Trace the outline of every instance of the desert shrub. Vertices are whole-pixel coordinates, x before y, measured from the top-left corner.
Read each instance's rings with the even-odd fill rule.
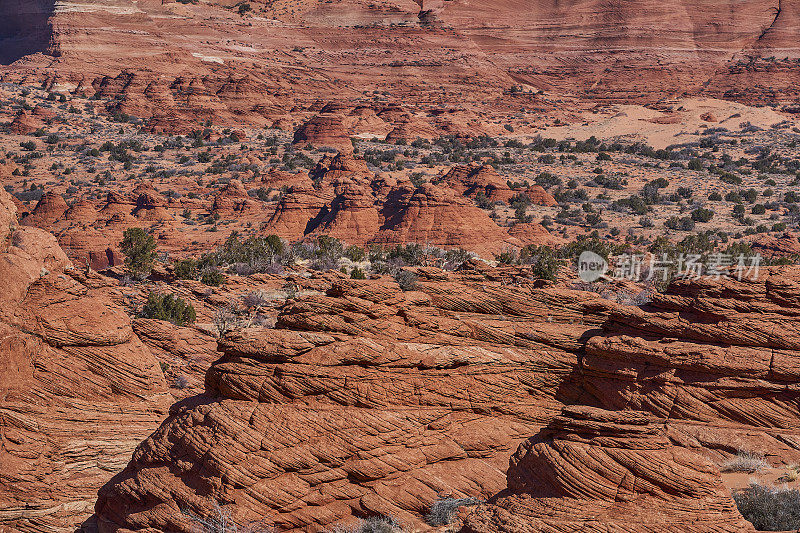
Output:
[[[187,509],[181,509],[182,513],[190,519],[194,524],[192,531],[198,533],[272,533],[275,529],[266,522],[250,522],[242,524],[236,522],[228,509],[223,509],[219,504],[215,502],[211,513],[205,516],[199,516],[195,514]],[[196,0],[178,0],[184,3],[196,3]]]
[[[500,254],[496,254],[495,257],[499,264],[504,265],[511,265],[517,263],[518,259],[517,253],[513,250],[503,250]]]
[[[174,267],[174,273],[176,278],[188,280],[197,278],[198,272],[198,265],[196,260],[189,258],[191,259],[180,260],[176,261]]]
[[[750,189],[741,192],[742,197],[747,201],[750,203],[754,203],[758,198],[758,192],[754,188],[750,188]]]
[[[535,179],[535,183],[545,188],[548,188],[552,186],[556,186],[561,185],[562,181],[561,179],[548,172],[541,172]]]
[[[238,328],[240,324],[238,316],[235,311],[231,306],[228,306],[217,309],[214,314],[212,321],[217,332],[218,337],[222,337],[227,333]]]
[[[583,251],[590,251],[595,253],[607,260],[612,255],[617,255],[626,251],[626,245],[616,245],[608,243],[600,239],[595,232],[587,236],[580,236],[574,241],[558,249],[556,256],[561,259],[577,259]]]
[[[310,263],[309,267],[310,269],[322,272],[336,269],[338,265],[338,262],[330,258],[325,256],[321,256]]]
[[[765,486],[754,482],[748,487],[734,493],[733,497],[739,511],[745,519],[752,523],[755,528],[760,531],[780,531],[797,530],[800,526],[800,493],[797,489],[781,488]]]
[[[486,196],[484,191],[478,191],[474,199],[476,206],[482,209],[493,209],[493,204]]]
[[[480,505],[484,502],[477,498],[472,497],[464,498],[455,498],[449,497],[436,500],[431,506],[429,513],[425,517],[426,522],[432,526],[438,526],[450,524],[452,522],[455,513],[459,507]]]
[[[641,196],[647,204],[656,204],[660,203],[661,197],[659,192],[660,188],[655,184],[651,182],[647,184],[643,187],[641,192]]]
[[[358,279],[362,280],[367,278],[366,277],[365,273],[360,267],[356,267],[351,270],[350,277],[352,279]]]
[[[586,223],[593,227],[597,227],[602,221],[602,215],[598,212],[592,213],[586,213],[585,218]],[[607,227],[607,224],[604,226]]]
[[[752,452],[740,450],[737,454],[724,462],[720,466],[720,471],[725,472],[739,472],[754,473],[769,467],[763,455]]]
[[[426,254],[425,246],[415,243],[410,243],[405,245],[398,245],[392,248],[388,252],[388,260],[399,260],[402,264],[418,266],[422,264]]]
[[[529,264],[532,266],[532,274],[540,279],[555,281],[560,267],[560,261],[551,247],[543,245],[538,247],[534,245],[526,245],[520,252],[520,263]]]
[[[247,293],[242,299],[242,303],[245,308],[250,309],[256,309],[262,306],[267,304],[270,300],[266,292],[262,290],[257,290]]]
[[[669,229],[686,231],[690,231],[694,229],[695,223],[696,222],[689,217],[683,217],[671,216],[664,222],[664,226]]]
[[[751,213],[755,215],[761,215],[765,214],[766,210],[765,206],[762,204],[757,204],[752,207]]]
[[[592,180],[598,185],[606,189],[612,189],[620,191],[628,184],[628,180],[617,178],[609,177],[604,174],[599,174]]]
[[[740,185],[742,182],[742,178],[735,174],[727,172],[722,172],[720,175],[720,180],[726,183],[734,185]]]
[[[691,198],[693,195],[693,191],[691,188],[687,187],[678,187],[677,190],[677,194],[681,197],[687,199]]]
[[[696,222],[703,222],[701,223],[709,222],[713,217],[714,212],[709,209],[703,208],[699,208],[692,211],[691,215],[691,219]]]
[[[688,169],[696,171],[700,171],[704,170],[704,166],[701,159],[697,158],[695,158],[690,160],[688,164]]]
[[[709,201],[721,201],[722,199],[722,195],[717,191],[713,191],[715,192],[710,193],[708,197]]]
[[[800,465],[796,464],[790,464],[787,468],[787,472],[778,480],[788,482],[793,482],[800,478]]]
[[[146,277],[150,272],[156,257],[156,245],[154,237],[143,229],[137,227],[133,227],[126,230],[123,234],[123,239],[120,243],[120,247],[122,252],[125,257],[125,264],[133,277],[138,278]]]
[[[726,201],[736,203],[740,203],[742,202],[742,198],[740,193],[736,191],[731,191],[727,193],[726,192],[725,199]]]
[[[316,255],[319,257],[327,257],[334,261],[338,261],[344,254],[344,247],[340,240],[326,235],[320,235],[314,242],[316,249]]]
[[[218,286],[222,284],[224,280],[224,275],[219,270],[215,269],[208,269],[203,272],[199,280],[204,284],[210,286]]]
[[[632,214],[641,215],[646,214],[648,209],[646,201],[640,196],[636,195],[633,195],[626,199],[620,199],[613,202],[611,208],[618,211],[629,209]]]
[[[394,277],[400,287],[404,291],[410,291],[415,289],[418,277],[412,272],[404,270],[400,270],[400,271],[396,273]]]
[[[172,383],[172,387],[177,389],[182,390],[189,388],[190,382],[188,378],[183,374],[179,374],[173,379]]]
[[[663,177],[659,177],[659,178],[653,180],[649,182],[646,186],[649,185],[658,189],[665,188],[669,186],[669,181]]]
[[[402,526],[391,516],[374,516],[362,520],[353,528],[335,528],[332,533],[402,533]]]
[[[520,203],[515,209],[515,216],[514,214],[515,220],[519,223],[524,223],[532,221],[532,216],[527,214],[527,206]]]
[[[364,260],[366,256],[366,253],[364,249],[356,245],[350,245],[344,252],[344,256],[351,261],[356,262],[360,262]]]
[[[459,267],[473,256],[473,254],[462,248],[454,248],[456,249],[451,249],[444,252],[444,258],[445,262],[444,269],[454,269]]]
[[[245,240],[240,239],[238,232],[234,231],[217,251],[208,254],[204,254],[198,264],[198,268],[213,267],[241,263],[249,266],[253,272],[263,272],[285,255],[285,243],[276,235],[270,235],[266,237],[251,236]]]
[[[189,303],[178,297],[178,298],[171,294],[157,294],[150,291],[147,301],[142,309],[141,316],[145,318],[155,319],[168,321],[179,326],[183,326],[194,322],[196,318],[196,313],[194,307]]]

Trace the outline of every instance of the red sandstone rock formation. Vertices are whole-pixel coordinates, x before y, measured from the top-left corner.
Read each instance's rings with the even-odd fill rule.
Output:
[[[364,106],[377,110],[372,95],[388,92],[416,117],[430,107],[448,109],[434,118],[439,133],[503,132],[501,125],[473,111],[494,108],[518,111],[520,102],[506,90],[515,85],[601,99],[654,101],[679,94],[706,94],[749,101],[795,101],[799,95],[794,85],[798,7],[795,1],[725,1],[713,4],[692,0],[660,5],[649,0],[599,2],[582,0],[567,4],[553,0],[534,3],[524,8],[507,0],[486,4],[465,1],[437,2],[429,10],[414,2],[341,0],[320,4],[307,2],[283,12],[274,4],[264,4],[266,17],[249,14],[240,16],[225,5],[194,5],[146,0],[132,6],[113,4],[99,6],[78,4],[56,9],[51,1],[12,2],[0,27],[2,75],[5,80],[43,83],[45,87],[99,95],[112,109],[149,119],[152,132],[189,128],[197,117],[232,123],[271,124],[292,109],[317,111],[325,105],[312,105],[318,99],[333,100],[358,131],[382,133],[376,117],[396,130],[389,137],[413,139],[430,133],[401,118],[398,105],[369,116]],[[436,20],[420,33],[420,14],[424,22]]]
[[[541,224],[535,223],[518,223],[507,229],[510,236],[518,240],[522,246],[531,245],[538,246],[542,245],[555,246],[563,244],[564,240],[551,234]]]
[[[37,203],[33,211],[22,220],[22,224],[28,226],[35,226],[43,228],[47,228],[63,217],[68,208],[68,206],[61,195],[53,192],[46,192]]]
[[[451,190],[426,183],[415,191],[397,195],[395,199],[390,198],[382,207],[385,221],[381,230],[373,240],[377,243],[399,244],[409,242],[413,242],[445,247],[460,247],[473,251],[491,252],[500,250],[507,245],[508,234],[470,200],[461,196],[457,196]]]
[[[96,221],[98,214],[95,204],[88,200],[82,199],[74,202],[64,214],[64,219],[71,222],[76,223],[91,224]]]
[[[166,321],[142,318],[137,318],[132,321],[132,326],[135,333],[164,366],[166,374],[173,380],[171,393],[179,399],[195,395],[203,392],[203,377],[213,361],[217,360],[221,355],[217,350],[217,340],[209,334],[195,328],[181,327]]]
[[[757,237],[752,243],[752,247],[761,254],[767,257],[783,256],[788,255],[800,254],[800,240],[796,233],[786,232],[780,236],[765,235]]]
[[[208,512],[211,500],[239,502],[229,507],[240,520],[267,519],[283,530],[316,531],[363,514],[390,513],[408,526],[421,525],[419,517],[439,492],[488,496],[505,486],[505,464],[518,443],[559,412],[562,400],[575,399],[575,350],[590,325],[569,324],[580,316],[580,301],[597,299],[591,294],[540,291],[490,280],[474,270],[462,281],[434,268],[419,271],[418,292],[401,292],[395,282],[339,282],[324,296],[308,297],[284,308],[275,330],[249,329],[228,336],[219,344],[225,355],[207,374],[206,389],[210,402],[178,411],[136,453],[126,472],[102,491],[97,507],[100,531],[155,526],[160,529],[187,530],[192,527],[178,507],[186,505],[200,513]],[[524,280],[525,269],[510,269],[505,282],[519,275]]]
[[[443,178],[445,183],[459,193],[473,198],[479,193],[483,193],[488,200],[506,202],[517,193],[508,186],[506,179],[499,175],[491,165],[461,165],[452,167]]]
[[[653,296],[653,301],[646,307],[620,306],[614,309],[603,333],[588,340],[582,361],[588,391],[604,408],[644,410],[667,420],[670,438],[691,447],[700,446],[723,453],[740,449],[770,451],[789,461],[798,456],[797,440],[800,435],[800,411],[794,386],[798,373],[796,352],[800,347],[796,305],[800,276],[800,268],[791,267],[783,269],[763,269],[757,280],[682,280],[673,284],[667,294]]]
[[[315,229],[319,222],[329,211],[328,205],[332,199],[330,195],[312,188],[293,187],[283,197],[278,204],[274,213],[269,220],[265,231],[276,234],[283,238],[291,240],[298,240]]]
[[[240,180],[232,179],[229,183],[224,186],[214,197],[211,208],[211,212],[218,213],[223,216],[231,216],[238,213],[251,212],[257,210],[258,204],[248,194]]]
[[[554,197],[542,187],[538,185],[534,185],[525,189],[524,193],[531,201],[534,205],[547,206],[557,206],[558,204]]]
[[[0,528],[22,531],[73,529],[88,517],[98,488],[128,460],[132,449],[164,418],[170,401],[158,363],[133,332],[127,314],[111,301],[112,288],[98,275],[85,276],[73,268],[52,235],[38,228],[24,227],[11,230],[16,220],[7,193],[0,189],[0,279],[4,279],[0,299],[0,389],[0,465]]]
[[[524,442],[511,459],[508,475],[508,487],[493,504],[476,508],[466,519],[464,533],[489,533],[529,531],[642,532],[744,532],[756,530],[739,513],[728,490],[723,486],[718,469],[707,459],[671,443],[660,424],[645,413],[634,411],[608,411],[580,406],[568,407],[540,433]]]
[[[61,231],[58,235],[58,241],[60,245],[79,267],[87,266],[96,271],[100,271],[110,267],[124,265],[124,257],[118,248],[122,237],[122,232],[115,232],[112,237],[106,232],[102,232],[90,227],[74,226]]]
[[[0,242],[5,246],[10,235],[15,228],[17,223],[17,216],[18,210],[11,196],[4,190],[0,195]]]
[[[131,213],[136,219],[152,222],[173,221],[174,217],[166,209],[167,203],[161,194],[155,188],[141,183],[132,193],[136,198],[135,205]]]
[[[364,184],[369,183],[374,175],[368,168],[366,161],[360,158],[355,157],[349,153],[338,153],[335,157],[326,156],[321,159],[310,173],[311,178],[318,182],[321,188],[334,187],[342,183],[348,183],[359,182]]]
[[[315,145],[332,147],[342,150],[352,150],[352,145],[349,134],[346,130],[343,124],[343,118],[340,114],[332,113],[322,113],[317,115],[302,125],[295,131],[293,141],[296,144],[301,144],[310,143]]]
[[[534,205],[551,206],[557,205],[555,199],[540,186],[536,185],[522,190],[511,189],[508,184],[509,179],[502,177],[491,165],[459,165],[451,168],[442,178],[447,185],[459,193],[472,198],[481,193],[492,202],[499,201],[508,203],[511,198],[519,194],[527,196]]]
[[[339,239],[349,244],[363,245],[379,232],[381,225],[381,217],[379,211],[379,204],[373,195],[371,190],[353,185],[342,187],[340,193],[333,199],[330,205],[330,211],[322,218],[314,229],[314,233],[328,235]]]
[[[313,184],[311,180],[306,172],[300,172],[293,174],[289,172],[281,171],[273,166],[267,173],[261,176],[261,181],[264,186],[276,188],[287,187],[297,187],[310,188]]]
[[[344,118],[343,123],[347,130],[354,136],[385,138],[393,128],[392,124],[386,122],[384,117],[379,117],[371,106],[365,105],[354,107]]]
[[[718,458],[742,449],[760,451],[791,461],[800,458],[800,410],[797,406],[798,295],[800,268],[770,269],[753,281],[681,280],[644,307],[620,305],[593,294],[550,286],[536,290],[525,267],[492,268],[473,261],[457,274],[419,267],[416,291],[400,292],[392,281],[340,281],[324,295],[299,299],[283,309],[275,330],[250,329],[234,333],[220,341],[224,357],[213,365],[206,378],[207,401],[176,412],[137,452],[125,472],[102,490],[97,507],[101,532],[123,528],[190,529],[180,506],[207,513],[215,501],[237,503],[229,507],[240,520],[267,518],[285,530],[318,530],[365,515],[388,513],[413,528],[438,493],[499,497],[466,517],[466,531],[570,531],[579,526],[595,532],[623,526],[635,531],[751,531],[720,484],[717,468],[697,454]],[[513,457],[506,484],[504,462],[523,432],[528,440]]]
[[[389,142],[394,143],[401,140],[404,140],[410,143],[418,139],[432,140],[439,136],[436,130],[431,124],[419,118],[406,115],[397,119],[396,125],[387,135],[385,139]]]
[[[136,202],[116,192],[112,191],[107,194],[106,204],[98,211],[99,219],[109,226],[124,227],[128,225],[133,224],[136,220],[132,213],[136,206]]]
[[[27,135],[36,131],[44,126],[44,122],[30,112],[25,110],[20,110],[17,114],[12,122],[8,125],[7,129],[9,133],[21,135]]]

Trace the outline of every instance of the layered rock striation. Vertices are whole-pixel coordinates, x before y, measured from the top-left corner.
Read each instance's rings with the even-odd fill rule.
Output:
[[[511,459],[508,474],[508,487],[491,503],[476,509],[465,519],[464,533],[490,533],[526,531],[560,532],[573,531],[596,532],[622,531],[631,532],[747,532],[756,530],[739,513],[729,492],[723,485],[718,469],[711,461],[689,450],[674,445],[667,436],[663,426],[646,413],[635,411],[610,411],[582,406],[571,406],[553,419],[546,429],[523,443]]]
[[[445,273],[431,269],[421,271],[417,291],[404,292],[392,281],[339,281],[323,296],[305,298],[284,308],[275,330],[251,329],[232,334],[219,342],[224,355],[206,374],[206,396],[178,410],[139,449],[123,474],[101,491],[97,509],[101,531],[154,527],[164,530],[190,530],[182,506],[204,515],[216,501],[243,521],[267,518],[281,530],[322,530],[362,515],[391,514],[407,525],[421,525],[420,517],[439,493],[491,495],[504,487],[507,461],[518,444],[559,412],[563,402],[576,399],[576,350],[591,325],[579,324],[581,302],[597,299],[591,295],[541,291],[525,286],[512,288],[472,270],[465,278],[449,278]],[[524,278],[524,270],[496,276],[505,279]]]
[[[53,236],[35,227],[16,227],[13,206],[5,191],[0,191],[0,279],[4,279],[0,302],[0,442],[0,527],[20,531],[55,531],[73,529],[90,516],[98,489],[129,461],[132,449],[163,420],[171,401],[158,362],[133,332],[127,313],[114,302],[115,289],[97,274],[84,274],[73,268]]]

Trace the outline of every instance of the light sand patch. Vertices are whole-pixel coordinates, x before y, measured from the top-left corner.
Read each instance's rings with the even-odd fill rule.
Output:
[[[224,64],[224,62],[221,58],[214,56],[207,56],[197,53],[192,53],[192,56],[201,60],[202,61],[207,62],[211,62],[215,63]]]
[[[54,13],[92,13],[101,11],[113,14],[120,15],[139,13],[144,12],[137,7],[129,5],[123,6],[117,6],[105,4],[91,3],[80,3],[61,0],[56,2],[54,9]]]
[[[637,105],[616,105],[598,113],[587,112],[582,114],[584,123],[550,127],[539,133],[544,137],[550,137],[558,140],[569,139],[585,140],[592,136],[602,139],[618,139],[644,142],[658,149],[672,145],[697,141],[708,128],[723,127],[733,132],[740,131],[750,125],[765,129],[786,121],[796,124],[796,117],[780,113],[768,107],[754,107],[722,100],[693,98],[675,101],[663,106],[663,110],[656,110]]]

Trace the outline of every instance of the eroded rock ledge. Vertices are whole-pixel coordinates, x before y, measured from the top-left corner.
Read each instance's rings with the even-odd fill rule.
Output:
[[[582,406],[568,407],[540,433],[522,444],[511,460],[508,476],[508,489],[492,504],[479,507],[467,517],[463,533],[536,531],[549,532],[574,531],[597,532],[619,531],[634,532],[739,532],[756,531],[741,516],[723,484],[716,466],[696,453],[674,445],[667,437],[663,426],[646,413],[637,411],[609,411]]]
[[[127,463],[134,448],[165,418],[171,399],[157,360],[133,332],[128,315],[111,297],[117,290],[98,274],[85,274],[74,269],[52,235],[38,228],[17,227],[15,209],[6,191],[0,191],[0,373],[0,530],[29,531],[71,531],[91,514],[98,488]]]
[[[713,460],[739,449],[755,450],[787,460],[800,459],[800,442],[797,382],[797,298],[800,269],[766,270],[754,281],[681,281],[643,307],[619,305],[592,293],[551,286],[537,288],[523,267],[490,269],[475,263],[456,274],[421,267],[415,291],[402,292],[393,280],[339,281],[324,295],[304,298],[284,306],[275,329],[236,331],[219,342],[224,355],[206,374],[206,396],[178,406],[162,427],[138,448],[125,471],[101,491],[96,509],[102,531],[154,529],[188,531],[191,527],[181,508],[204,514],[216,500],[243,521],[268,518],[282,531],[318,531],[374,514],[391,514],[407,527],[424,527],[421,517],[439,495],[501,497],[466,524],[476,531],[511,531],[530,523],[549,525],[541,531],[567,531],[581,504],[597,511],[599,532],[620,521],[617,510],[633,513],[639,531],[673,519],[682,524],[691,517],[692,531],[747,531],[730,498],[722,489]],[[551,478],[540,486],[547,494],[530,493],[526,469]]]

